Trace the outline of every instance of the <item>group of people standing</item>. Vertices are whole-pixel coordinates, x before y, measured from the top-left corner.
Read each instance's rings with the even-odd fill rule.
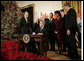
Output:
[[[75,39],[75,35],[78,30],[76,19],[76,13],[74,9],[72,9],[70,3],[66,3],[64,6],[64,9],[65,9],[67,13],[65,16],[64,11],[65,10],[60,10],[59,12],[59,10],[55,11],[56,19],[53,18],[53,13],[50,13],[49,18],[45,18],[44,15],[39,19],[35,22],[37,23],[34,23],[33,30],[30,26],[30,20],[28,18],[28,13],[29,12],[25,11],[24,16],[21,20],[19,26],[20,31],[21,29],[21,34],[34,34],[32,35],[39,34],[39,35],[43,34],[48,36],[48,42],[49,42],[48,46],[48,50],[53,51],[55,51],[55,41],[57,42],[58,48],[58,54],[63,54],[61,53],[66,52],[66,46],[68,49],[68,56],[72,58],[73,59],[79,59],[79,57],[78,53]],[[34,43],[36,42],[33,42],[29,44],[33,47],[33,50],[37,49],[35,48],[35,44]],[[50,45],[50,50],[49,47],[49,43]],[[39,47],[39,42],[38,45]]]

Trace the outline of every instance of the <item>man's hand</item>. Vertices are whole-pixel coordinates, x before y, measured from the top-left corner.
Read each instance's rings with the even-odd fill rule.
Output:
[[[70,30],[67,30],[67,35],[70,35],[71,34]]]
[[[35,35],[37,33],[33,32],[32,35]]]
[[[56,34],[59,32],[55,31],[55,35]]]
[[[36,35],[43,35],[43,33],[39,33]]]

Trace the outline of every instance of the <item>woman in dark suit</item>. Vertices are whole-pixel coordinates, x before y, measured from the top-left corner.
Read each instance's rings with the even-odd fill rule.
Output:
[[[60,11],[55,11],[55,14],[57,18],[55,20],[55,33],[57,37],[58,41],[57,40],[58,44],[58,53],[61,54],[62,54],[62,33],[61,35],[63,28],[62,30],[63,26],[63,18],[61,16]]]

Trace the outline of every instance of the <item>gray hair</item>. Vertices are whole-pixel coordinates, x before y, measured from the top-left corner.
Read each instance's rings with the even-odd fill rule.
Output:
[[[42,22],[44,25],[45,23],[45,21],[39,21]]]
[[[67,2],[67,3],[64,4],[64,6],[72,7],[71,6],[71,4]]]

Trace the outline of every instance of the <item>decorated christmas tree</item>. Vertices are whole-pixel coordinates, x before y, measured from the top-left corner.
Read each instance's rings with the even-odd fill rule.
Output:
[[[22,18],[22,13],[20,8],[18,6],[15,1],[1,1],[1,4],[4,8],[3,7],[4,11],[1,11],[1,35],[2,39],[1,39],[2,41],[4,37],[5,38],[6,37],[11,39],[11,37],[12,35],[17,33],[18,24],[20,20],[21,16]]]

